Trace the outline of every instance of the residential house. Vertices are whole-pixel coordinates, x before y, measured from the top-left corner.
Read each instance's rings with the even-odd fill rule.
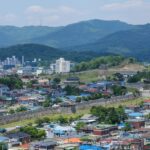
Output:
[[[53,141],[38,141],[40,142],[35,142],[30,144],[30,150],[54,150],[57,145],[57,143]]]
[[[108,136],[113,132],[118,130],[118,127],[115,125],[107,125],[103,124],[105,125],[101,124],[99,125],[97,125],[93,130],[93,134],[96,135],[104,136]]]
[[[80,81],[81,80],[77,77],[71,77],[67,78],[64,82],[65,86],[66,85],[76,86],[79,85]]]
[[[17,132],[15,133],[8,133],[6,136],[12,141],[14,141],[21,142],[22,144],[26,143],[28,143],[32,140],[31,139],[30,135],[23,132]]]
[[[89,125],[92,124],[90,125],[95,124],[95,126],[98,122],[98,117],[94,116],[90,114],[86,114],[84,115],[80,118],[79,122],[83,122],[87,124],[88,125]]]
[[[7,93],[8,93],[10,89],[9,88],[9,87],[3,84],[0,84],[0,96],[2,96]]]
[[[128,122],[131,126],[132,128],[137,129],[143,127],[145,127],[145,119],[130,119],[125,121]]]

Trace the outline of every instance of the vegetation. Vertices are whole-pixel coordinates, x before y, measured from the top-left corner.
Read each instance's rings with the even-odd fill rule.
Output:
[[[149,72],[144,71],[142,72],[137,72],[137,74],[129,78],[128,81],[130,83],[135,83],[141,81],[143,79],[148,80],[150,80],[150,72],[148,71]],[[150,81],[149,81],[149,82],[150,82]]]
[[[112,90],[114,95],[116,96],[125,95],[127,92],[127,88],[123,86],[119,86],[116,85],[112,86]]]
[[[86,96],[78,97],[76,98],[76,102],[86,101],[99,99],[102,98],[109,98],[112,96],[110,95],[105,95],[101,93],[97,93],[95,94],[91,94],[90,96]]]
[[[67,115],[69,116],[63,115],[63,116],[59,114],[54,118],[52,117],[47,117],[47,116],[42,118],[38,118],[35,120],[35,124],[39,127],[41,127],[43,123],[58,122],[61,124],[65,124],[70,123],[75,120],[81,117],[81,115],[77,114],[75,116],[73,115]]]
[[[23,106],[21,106],[16,109],[10,109],[9,112],[10,114],[14,114],[14,113],[27,111],[27,107]]]
[[[66,90],[66,94],[69,95],[80,95],[80,94],[82,91],[78,88],[74,86],[71,86],[67,85],[64,89],[65,92]]]
[[[122,61],[124,61],[125,58],[121,56],[104,56],[106,57],[101,57],[90,60],[92,61],[86,62],[82,62],[76,65],[74,69],[74,71],[83,71],[93,69],[97,69],[101,67],[110,67],[119,65]]]
[[[134,105],[138,105],[142,103],[143,103],[144,98],[139,98],[137,99],[132,99],[125,101],[113,103],[105,105],[103,105],[107,108],[108,108],[112,107],[117,108],[121,105],[122,106]],[[30,124],[34,124],[36,120],[36,118],[30,118],[32,119],[27,119],[15,122],[10,123],[3,125],[1,125],[1,128],[4,128],[18,126],[18,125],[20,126],[24,126]],[[73,118],[77,119],[78,118],[84,114],[90,113],[90,108],[84,108],[86,109],[78,110],[79,111],[75,114],[65,114],[64,112],[63,117],[69,118]],[[58,117],[61,115],[63,115],[59,113],[57,114],[53,114],[45,115],[38,118],[40,119],[44,119],[42,118],[46,117],[50,118],[50,121],[55,122],[55,121],[57,122]]]
[[[2,59],[2,60],[7,58],[8,57],[15,55],[17,58],[21,59],[22,55],[23,56],[29,60],[33,60],[35,58],[41,58],[41,60],[42,61],[38,62],[39,67],[40,66],[44,65],[49,66],[50,63],[61,57],[63,57],[66,59],[71,60],[77,62],[85,61],[89,60],[98,56],[105,56],[110,54],[108,53],[102,53],[89,51],[83,52],[65,51],[61,50],[51,47],[43,45],[35,44],[21,44],[23,45],[18,45],[12,46],[5,48],[0,48],[0,54],[1,52],[0,59]]]
[[[0,29],[1,36],[3,37],[0,41],[0,47],[5,47],[11,45],[19,44],[24,43],[37,43],[47,45],[52,45],[55,47],[70,47],[74,45],[80,45],[88,43],[94,42],[107,35],[121,30],[125,30],[129,29],[134,26],[118,21],[113,21],[93,20],[88,20],[90,21],[85,21],[77,23],[62,27],[57,27],[37,26],[20,27],[8,26],[1,26]]]
[[[75,49],[82,51],[86,49],[87,50],[99,51],[104,52],[104,51],[107,52],[129,56],[134,57],[139,60],[145,61],[145,60],[149,61],[150,55],[149,51],[150,43],[149,41],[150,37],[150,25],[144,25],[140,26],[137,26],[134,28],[130,30],[122,31],[111,34],[103,38],[96,41],[95,43],[79,46]]]
[[[93,58],[89,55],[95,55],[94,51],[104,53],[122,54],[123,55],[132,56],[144,60],[149,60],[150,56],[149,52],[150,42],[149,43],[150,35],[150,25],[143,25],[139,26],[129,25],[125,23],[118,21],[111,21],[93,20],[85,21],[63,27],[54,28],[48,27],[22,27],[24,28],[2,26],[0,29],[1,36],[3,37],[0,41],[0,47],[5,47],[18,44],[25,43],[35,43],[57,47],[62,48],[69,51],[65,52],[66,51],[58,51],[52,48],[48,49],[46,47],[40,48],[39,47],[35,48],[31,45],[27,49],[27,47],[23,45],[24,49],[19,45],[14,47],[6,48],[1,48],[0,51],[1,55],[1,59],[2,59],[15,54],[19,57],[23,55],[29,59],[36,58],[34,57],[50,60],[51,58],[55,58],[66,55],[67,58],[71,57],[71,60],[81,61],[82,59],[87,60]],[[87,50],[85,51],[91,51],[90,54],[83,55],[83,54],[79,52]],[[79,51],[78,54],[72,53],[67,52],[72,50]],[[77,44],[82,46],[76,46]],[[55,51],[57,53],[52,53]],[[93,43],[95,44],[88,44]]]
[[[124,79],[123,75],[119,73],[116,73],[110,76],[107,76],[107,80],[112,81],[123,81]]]
[[[50,107],[52,105],[52,101],[50,97],[48,95],[47,97],[43,104],[43,107]]]
[[[27,84],[26,86],[29,88],[32,88],[33,84],[38,84],[38,81],[34,79],[35,80],[30,80]]]
[[[85,127],[86,124],[83,122],[78,122],[75,128],[76,128],[77,132],[78,131],[84,127]]]
[[[25,106],[21,106],[17,108],[16,111],[16,112],[20,112],[27,111],[27,108]]]
[[[126,121],[125,126],[123,129],[125,131],[130,131],[131,129],[131,125],[127,122]]]
[[[37,125],[37,126],[41,127],[43,123],[49,123],[50,122],[50,118],[46,117],[42,118],[39,118],[35,120],[35,122]]]
[[[120,106],[116,108],[112,107],[108,108],[106,108],[102,106],[95,106],[91,108],[91,114],[92,114],[98,117],[99,118],[99,122],[101,123],[112,124],[120,123],[120,122],[125,120],[126,118],[127,120],[127,117],[122,106]]]
[[[11,89],[21,89],[23,87],[23,83],[21,79],[20,79],[18,75],[11,75],[1,78],[0,79],[0,84],[5,84],[6,85]]]
[[[45,137],[46,135],[46,134],[45,130],[38,129],[35,127],[29,126],[27,126],[20,129],[21,132],[24,132],[30,135],[32,139],[41,139]]]

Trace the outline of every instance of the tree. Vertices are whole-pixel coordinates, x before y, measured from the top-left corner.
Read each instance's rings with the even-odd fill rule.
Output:
[[[131,131],[131,125],[127,122],[126,121],[125,126],[123,129],[125,131]]]
[[[62,80],[58,77],[55,77],[53,80],[53,81],[55,84],[59,84],[61,81]]]
[[[42,126],[43,120],[39,118],[35,120],[35,122],[39,127]]]
[[[47,97],[43,104],[43,107],[50,107],[52,104],[51,98],[48,96]]]
[[[84,128],[86,124],[83,122],[78,122],[75,128],[76,128],[77,132],[78,131],[83,128]]]
[[[116,85],[112,86],[113,93],[115,96],[124,95],[126,94],[127,90],[127,88],[123,86],[119,86]]]
[[[3,84],[7,85],[10,89],[21,89],[23,87],[23,83],[21,79],[20,79],[18,75],[8,75],[8,76],[1,78],[0,79],[0,83]]]
[[[22,132],[24,132],[30,135],[32,139],[41,139],[45,137],[46,135],[46,134],[45,130],[38,129],[35,127],[30,126],[26,126],[24,127],[23,127],[19,130]]]
[[[76,102],[79,102],[77,103],[81,102],[82,98],[81,97],[77,97],[76,100]]]
[[[25,106],[21,106],[17,108],[16,111],[16,112],[20,112],[27,111],[27,108]]]
[[[44,123],[49,123],[50,122],[50,118],[48,117],[44,117],[43,120]]]
[[[121,105],[117,108],[116,109],[117,113],[119,114],[119,118],[121,121],[125,121],[127,118],[127,116],[125,112],[123,107]]]
[[[32,80],[27,83],[27,87],[30,88],[32,88],[33,84],[38,84],[38,81],[34,79],[35,80]]]
[[[74,86],[67,85],[64,89],[65,92],[66,90],[66,94],[69,95],[80,95],[80,94],[82,91],[78,88]]]
[[[62,116],[59,116],[58,121],[61,123],[59,124],[64,124],[68,123],[68,119]]]
[[[127,119],[127,117],[125,113],[123,108],[121,107],[123,106],[120,106],[117,108],[112,107],[106,108],[102,106],[95,106],[93,107],[92,107],[90,111],[91,111],[91,115],[92,114],[95,116],[97,116],[100,123],[114,124],[119,123],[122,121],[125,121],[123,120]]]
[[[82,62],[76,65],[73,70],[76,71],[81,71],[93,69],[97,69],[97,68],[105,66],[105,68],[111,66],[109,67],[114,66],[116,66],[120,64],[120,62],[121,64],[124,59],[125,61],[125,58],[121,56],[106,56],[104,57],[98,57],[91,60],[87,62]]]
[[[15,110],[14,109],[10,109],[9,112],[10,114],[14,114],[15,112]]]
[[[62,102],[62,99],[58,97],[57,97],[54,102],[54,104],[57,104]]]

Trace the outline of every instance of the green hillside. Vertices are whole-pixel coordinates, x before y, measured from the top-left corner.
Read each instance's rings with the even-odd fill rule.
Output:
[[[60,30],[57,31],[46,35],[42,37],[33,39],[32,43],[39,43],[49,45],[51,45],[55,47],[60,47],[60,48],[64,47],[68,47],[72,46],[85,44],[97,41],[97,40],[106,36],[112,33],[119,31],[130,29],[134,27],[134,26],[118,21],[112,21],[94,20],[90,20],[88,21],[84,21],[66,26]]]
[[[17,45],[5,48],[0,48],[0,59],[2,60],[6,58],[14,55],[21,59],[22,56],[24,56],[26,60],[33,60],[35,58],[40,58],[44,60],[52,61],[60,57],[63,57],[69,60],[75,61],[77,62],[89,60],[95,57],[105,55],[111,55],[106,53],[89,52],[91,51],[83,52],[75,52],[71,51],[70,53],[68,50],[68,52],[51,47],[43,45],[35,44],[23,44],[21,45]]]
[[[20,44],[31,43],[42,44],[58,48],[85,44],[93,42],[101,38],[117,31],[125,30],[135,27],[119,21],[111,21],[95,20],[91,20],[89,21],[85,21],[76,23],[62,27],[57,27],[37,26],[16,27],[12,26],[0,26],[0,47],[5,47]]]
[[[79,46],[72,48],[72,50],[85,51],[92,50],[90,51],[102,52],[119,54],[136,57],[137,58],[141,60],[145,60],[146,58],[147,62],[150,57],[150,24],[146,24],[148,25],[139,26],[135,29],[131,29],[126,31],[120,31],[109,35],[103,38],[92,44],[90,44]]]

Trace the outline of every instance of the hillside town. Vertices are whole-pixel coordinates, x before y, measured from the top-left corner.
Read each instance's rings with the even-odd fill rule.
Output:
[[[0,150],[150,150],[150,0],[42,0],[0,0]]]
[[[84,82],[77,76],[75,74],[71,69],[76,65],[62,58],[58,59],[55,63],[50,64],[49,68],[39,67],[36,64],[42,60],[38,59],[28,62],[22,56],[22,62],[14,56],[1,62],[0,93],[0,125],[0,143],[4,149],[15,150],[85,150],[89,149],[96,150],[122,150],[126,149],[131,150],[146,150],[150,149],[149,143],[150,135],[150,115],[149,117],[150,100],[145,97],[150,97],[150,92],[145,87],[149,85],[148,80],[150,78],[144,78],[139,82],[132,82],[139,73],[135,71],[121,71],[106,75],[107,68],[102,64],[99,68],[99,70],[103,70],[102,78],[96,81]],[[34,120],[25,124],[18,124],[9,126],[11,123],[28,119],[35,118]],[[129,101],[136,101],[134,100],[139,99],[137,103],[128,103],[125,105],[121,105]],[[119,106],[112,105],[119,103]],[[56,115],[56,117],[51,117],[51,115]]]

